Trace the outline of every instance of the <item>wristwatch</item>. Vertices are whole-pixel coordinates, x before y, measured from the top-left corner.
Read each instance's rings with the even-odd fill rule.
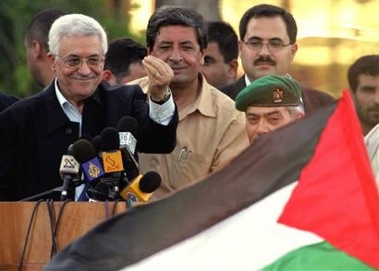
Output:
[[[165,103],[171,96],[171,92],[169,88],[162,100],[157,101],[152,98],[152,96],[150,96],[150,98],[153,102],[158,104],[161,105]]]

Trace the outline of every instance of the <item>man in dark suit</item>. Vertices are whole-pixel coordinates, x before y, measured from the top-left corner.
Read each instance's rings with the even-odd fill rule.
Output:
[[[265,4],[254,6],[245,12],[240,21],[239,28],[240,39],[239,43],[240,57],[245,74],[234,84],[221,88],[224,93],[235,99],[236,95],[252,81],[265,75],[288,75],[289,69],[297,51],[298,47],[296,43],[297,29],[296,21],[291,14],[281,7]],[[323,92],[313,89],[302,87],[301,107],[307,113],[333,101],[333,97]]]
[[[62,155],[66,153],[69,145],[73,143],[82,135],[96,136],[106,127],[115,127],[120,118],[126,115],[130,115],[138,120],[137,147],[139,152],[169,153],[174,149],[178,114],[167,85],[173,77],[173,71],[164,62],[151,57],[144,60],[148,76],[152,77],[147,97],[138,86],[122,86],[111,89],[102,80],[104,57],[108,47],[106,33],[99,23],[92,18],[81,14],[69,14],[61,17],[54,22],[49,33],[50,63],[56,74],[56,79],[44,91],[25,99],[5,110],[0,115],[0,200],[18,200],[61,186],[62,182],[58,172]]]

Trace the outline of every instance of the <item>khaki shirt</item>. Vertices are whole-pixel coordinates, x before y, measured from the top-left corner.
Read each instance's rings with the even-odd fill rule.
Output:
[[[203,76],[198,77],[202,82],[202,87],[199,95],[196,101],[192,104],[179,112],[179,122],[177,130],[177,143],[175,148],[171,154],[148,154],[140,153],[139,156],[141,174],[151,171],[156,171],[161,175],[162,179],[161,187],[154,193],[153,199],[158,199],[182,187],[199,180],[211,173],[227,164],[243,150],[249,146],[249,142],[245,128],[245,114],[236,110],[234,101],[220,91],[208,84]],[[133,80],[132,84],[139,84],[144,91],[147,91],[148,78]]]

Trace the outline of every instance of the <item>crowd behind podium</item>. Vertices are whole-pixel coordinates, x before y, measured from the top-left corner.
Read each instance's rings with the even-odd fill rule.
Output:
[[[279,111],[282,104],[260,103],[252,102],[240,108],[237,98],[252,84],[267,76],[282,76],[286,80],[296,80],[288,73],[298,50],[296,20],[287,10],[271,4],[261,4],[249,8],[241,17],[237,35],[228,22],[206,22],[200,13],[188,7],[168,6],[158,8],[148,20],[146,35],[146,47],[129,37],[121,37],[108,42],[107,34],[99,22],[86,15],[72,14],[56,9],[43,10],[32,19],[26,30],[24,45],[27,53],[28,66],[33,77],[43,88],[38,94],[22,99],[12,96],[1,94],[0,134],[1,138],[0,169],[0,200],[15,201],[61,186],[62,182],[59,169],[62,156],[68,153],[69,146],[79,139],[84,138],[91,140],[107,127],[115,127],[122,116],[133,116],[139,121],[139,128],[135,135],[138,143],[135,158],[138,162],[141,174],[151,171],[157,171],[162,178],[162,184],[154,194],[152,200],[164,197],[226,166],[254,141],[251,134],[262,136],[281,127],[275,124],[285,117]],[[363,55],[350,65],[347,76],[350,90],[361,125],[363,136],[367,135],[379,122],[379,55]],[[306,116],[335,101],[334,97],[321,90],[305,87],[300,84],[299,104],[295,105],[300,116]],[[244,74],[237,79],[238,55],[241,62]],[[249,113],[254,108],[269,110],[258,117],[258,113]],[[257,123],[251,126],[252,118]],[[269,78],[262,85],[268,85]]]
[[[267,4],[259,4],[248,9],[242,14],[237,35],[228,22],[207,22],[201,13],[189,7],[165,6],[157,8],[149,18],[146,29],[146,46],[128,37],[119,37],[108,42],[107,33],[99,21],[84,14],[72,14],[56,9],[43,10],[34,17],[27,28],[24,42],[30,73],[42,88],[39,93],[22,99],[4,94],[0,94],[0,201],[13,201],[46,199],[76,201],[124,201],[132,208],[135,201],[158,209],[167,202],[173,202],[182,195],[190,194],[194,186],[228,168],[248,149],[258,145],[271,135],[299,122],[310,119],[327,107],[338,103],[338,99],[321,90],[303,86],[289,71],[298,50],[296,21],[290,12],[278,6]],[[359,133],[367,147],[367,152],[378,186],[379,180],[379,54],[359,56],[350,66],[347,74],[349,94],[352,98],[360,124]],[[137,122],[121,129],[120,121],[127,116]],[[270,146],[265,154],[275,157],[275,146]],[[152,188],[149,182],[152,172],[158,184]],[[238,56],[243,70],[243,75],[238,78]],[[210,198],[217,198],[217,191],[210,191]],[[53,190],[58,191],[54,195],[46,193]],[[270,172],[280,165],[273,165]]]

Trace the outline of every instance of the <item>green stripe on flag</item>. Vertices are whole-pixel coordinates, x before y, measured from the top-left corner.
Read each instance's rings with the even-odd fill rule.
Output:
[[[375,270],[362,262],[335,248],[326,242],[322,242],[316,244],[305,246],[288,253],[273,263],[263,268],[262,270],[269,271],[273,271],[278,270],[282,271],[289,270],[293,271],[318,270],[326,271],[331,270],[357,270],[361,271],[368,270]]]

